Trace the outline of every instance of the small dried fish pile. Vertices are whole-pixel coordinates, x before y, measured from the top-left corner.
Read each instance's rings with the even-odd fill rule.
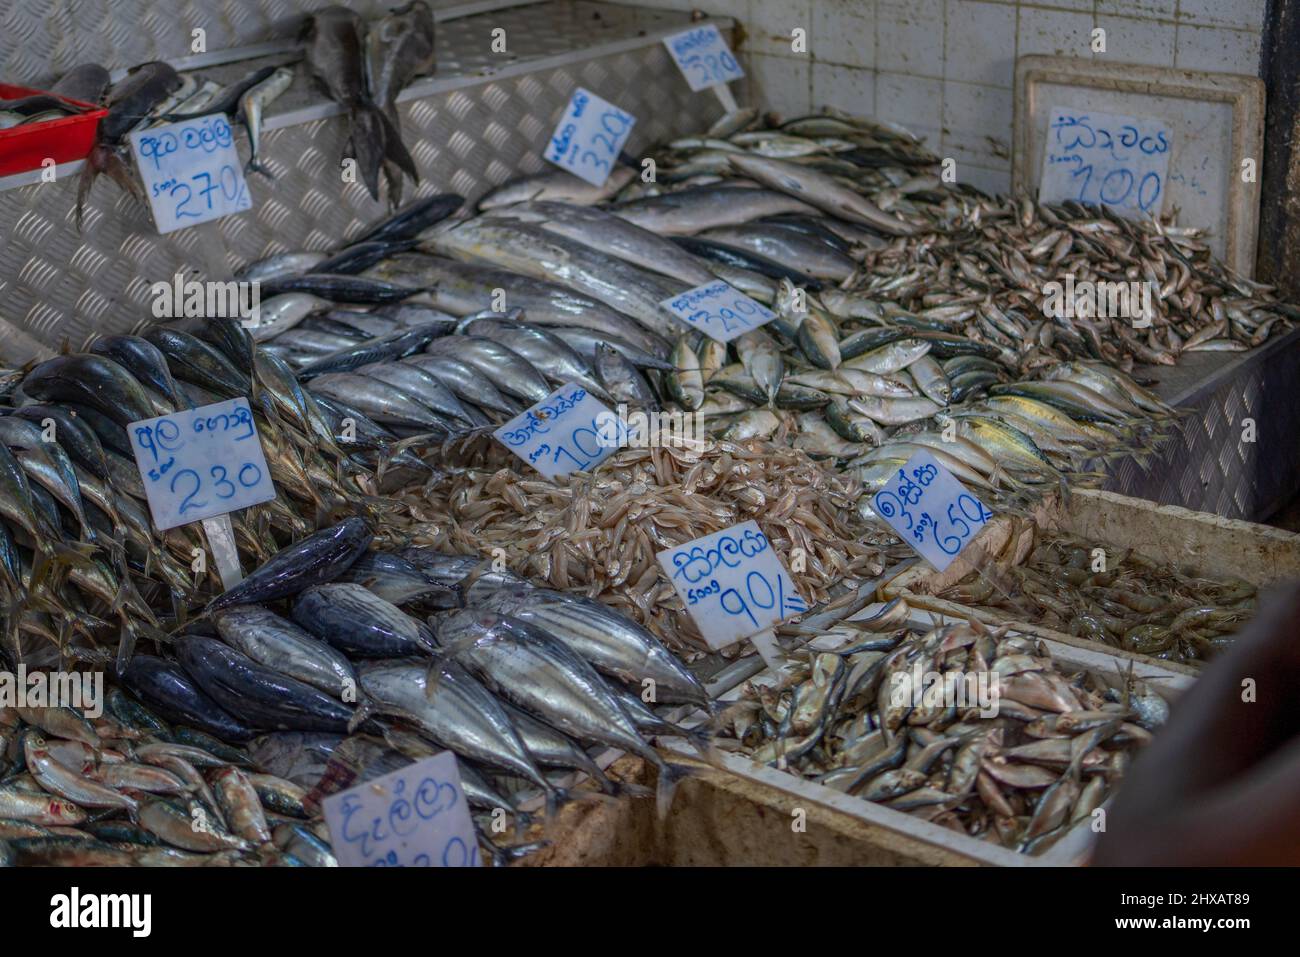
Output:
[[[1095,570],[1097,544],[1068,536],[1042,539],[1021,565],[996,563],[992,576],[967,576],[939,596],[964,604],[995,608],[1021,619],[1029,611],[1031,623],[1133,652],[1186,664],[1198,664],[1217,655],[1232,644],[1235,633],[1256,613],[1256,587],[1247,582],[1233,579],[1218,581],[1187,573],[1172,565],[1150,560],[1129,549],[1117,555],[1105,549],[1104,570]],[[1005,596],[994,588],[991,577],[1003,583]]]
[[[888,634],[847,621],[813,644],[839,650],[814,651],[790,684],[776,688],[749,682],[740,700],[720,713],[717,745],[823,785],[901,811],[976,838],[1032,854],[1042,853],[1100,806],[1117,787],[1133,754],[1167,718],[1168,703],[1145,682],[1130,679],[1120,693],[1095,674],[1063,670],[1040,641],[974,625],[950,625],[925,633],[904,630]]]
[[[92,721],[72,707],[0,708],[0,865],[82,866],[336,866],[322,821],[310,821],[303,789],[292,782],[257,769],[245,750],[233,747],[191,727],[170,724],[115,687],[107,692],[104,713]]]
[[[886,320],[930,323],[1008,351],[1022,375],[1072,359],[1095,358],[1127,371],[1136,363],[1173,365],[1184,351],[1244,351],[1291,327],[1300,310],[1275,298],[1273,287],[1236,276],[1214,257],[1199,230],[1119,217],[1109,211],[1072,202],[1057,206],[1010,199],[982,197],[936,211],[944,235],[893,239],[886,248],[867,252],[858,274],[845,285],[849,295],[877,302]],[[1064,291],[1048,287],[1052,283],[1065,284],[1068,276],[1078,297],[1094,293],[1106,302],[1097,306],[1062,306]],[[1128,298],[1110,297],[1111,283]],[[1127,284],[1147,283],[1146,293]],[[1150,316],[1140,312],[1148,300]],[[1145,332],[1134,320],[1150,325]]]
[[[502,559],[512,571],[564,591],[593,597],[646,627],[689,661],[707,648],[656,560],[655,553],[753,518],[783,558],[801,595],[813,606],[829,599],[837,585],[863,581],[880,573],[882,553],[872,540],[889,541],[888,536],[859,519],[851,508],[858,495],[856,483],[823,468],[799,450],[753,441],[704,443],[700,448],[668,447],[624,450],[604,462],[594,474],[574,473],[564,485],[535,476],[521,476],[500,450],[492,449],[486,463],[455,469],[406,497],[412,516],[426,524],[411,531],[414,539],[446,552]]]
[[[352,518],[290,546],[209,604],[205,612],[153,654],[136,653],[119,673],[121,682],[151,708],[226,741],[247,741],[260,732],[333,736],[336,743],[355,729],[413,758],[445,748],[459,757],[471,805],[482,810],[501,809],[529,822],[501,792],[518,790],[517,779],[545,796],[548,812],[570,799],[569,780],[575,772],[586,776],[603,796],[645,796],[646,790],[609,779],[590,755],[610,747],[638,756],[659,769],[658,805],[665,814],[682,768],[663,759],[650,741],[659,734],[680,737],[706,751],[705,736],[675,727],[640,697],[651,686],[654,702],[713,707],[705,688],[650,632],[596,601],[539,587],[508,573],[486,573],[477,560],[413,545],[402,553],[366,551],[373,538],[360,519]],[[496,857],[509,852],[485,846]]]

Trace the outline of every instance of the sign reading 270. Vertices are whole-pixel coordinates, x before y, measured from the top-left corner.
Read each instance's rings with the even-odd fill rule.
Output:
[[[129,138],[159,232],[165,233],[249,209],[252,204],[229,122],[224,115],[218,114],[154,127],[131,134]]]
[[[657,553],[657,558],[707,643],[716,650],[755,634],[808,609],[807,603],[800,597],[790,576],[756,522],[750,521]]]

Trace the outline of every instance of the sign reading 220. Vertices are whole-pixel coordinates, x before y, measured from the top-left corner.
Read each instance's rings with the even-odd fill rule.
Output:
[[[155,527],[161,530],[220,515],[274,499],[276,495],[247,399],[236,399],[132,423],[126,428],[145,488]]]

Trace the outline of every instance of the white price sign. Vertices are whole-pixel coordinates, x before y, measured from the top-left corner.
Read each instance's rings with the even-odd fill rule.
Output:
[[[604,184],[612,171],[636,121],[635,117],[587,90],[579,87],[574,93],[544,152],[544,158],[598,187]]]
[[[971,539],[994,515],[927,451],[917,451],[889,482],[872,497],[873,508],[908,544],[939,571],[946,569]]]
[[[162,234],[248,210],[252,204],[229,122],[224,115],[218,114],[154,127],[130,134],[129,139],[143,184],[152,208],[157,229]]]
[[[274,499],[276,495],[247,399],[243,397],[132,423],[126,428],[143,482],[155,527],[161,530],[221,515]]]
[[[715,280],[664,300],[659,304],[668,312],[717,341],[726,343],[776,318],[774,312],[720,280]]]
[[[664,43],[688,82],[692,91],[696,92],[741,78],[745,75],[715,24],[710,24],[664,38]]]
[[[480,862],[478,845],[454,754],[446,751],[324,799],[322,805],[334,853],[341,866],[434,867],[477,866]]]
[[[1039,202],[1056,203],[1068,200],[1109,206],[1129,216],[1159,215],[1168,176],[1172,136],[1168,127],[1161,121],[1056,107],[1051,112],[1047,129],[1039,196]]]
[[[560,477],[577,470],[592,470],[625,444],[630,434],[628,425],[576,383],[569,383],[498,429],[494,435],[501,443],[548,478]]]
[[[756,522],[751,520],[682,545],[659,552],[657,558],[710,648],[719,649],[770,628],[791,616],[806,611],[808,606],[798,593],[791,577]]]

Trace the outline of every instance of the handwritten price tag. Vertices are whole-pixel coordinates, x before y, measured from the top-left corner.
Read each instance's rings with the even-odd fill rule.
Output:
[[[939,571],[945,570],[970,540],[987,522],[993,514],[926,451],[918,451],[873,498],[874,510],[916,551]]]
[[[694,288],[678,295],[662,301],[660,305],[674,316],[695,327],[714,340],[725,343],[776,318],[771,310],[735,289],[721,279]]]
[[[448,750],[323,800],[322,805],[334,853],[341,866],[432,867],[477,866],[480,862],[478,845],[454,754]]]
[[[583,88],[578,88],[574,93],[544,152],[544,158],[596,186],[603,185],[612,170],[636,120],[633,116]]]
[[[709,24],[704,26],[666,37],[664,43],[688,82],[692,91],[698,91],[744,77],[744,73],[715,24]]]
[[[548,478],[556,478],[577,470],[592,470],[626,444],[630,431],[628,425],[579,385],[569,383],[500,428],[493,435],[504,445]]]
[[[143,482],[155,527],[162,530],[220,515],[275,499],[276,495],[247,399],[243,397],[129,424],[127,430]]]
[[[807,610],[807,604],[799,595],[789,574],[755,521],[751,520],[680,546],[657,553],[657,558],[707,643],[714,649],[719,649],[771,627],[790,616]]]
[[[1055,203],[1068,200],[1107,205],[1129,215],[1160,214],[1167,179],[1172,137],[1167,126],[1158,121],[1119,115],[1054,108],[1049,118],[1038,201]]]
[[[152,208],[158,232],[163,234],[250,209],[252,204],[229,122],[224,115],[219,114],[155,127],[132,133],[129,138],[137,166]]]

